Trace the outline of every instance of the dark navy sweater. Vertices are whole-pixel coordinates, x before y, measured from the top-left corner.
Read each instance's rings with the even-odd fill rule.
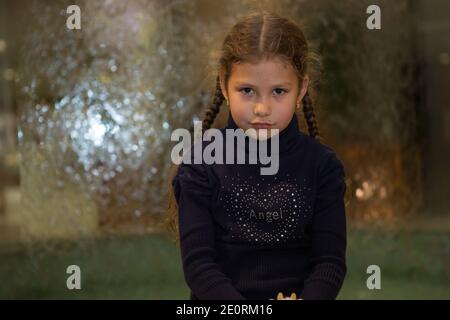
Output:
[[[287,127],[279,133],[279,169],[276,175],[260,175],[261,164],[193,164],[181,163],[172,183],[179,210],[179,223],[181,258],[185,279],[191,290],[191,299],[274,299],[279,291],[289,296],[293,291],[302,299],[336,299],[346,274],[346,222],[344,196],[346,191],[344,167],[334,151],[329,147],[317,141],[299,130],[296,113]],[[229,111],[227,126],[221,130],[238,128]],[[236,148],[243,147],[248,154],[249,144],[236,144]],[[209,142],[200,141],[203,149]]]

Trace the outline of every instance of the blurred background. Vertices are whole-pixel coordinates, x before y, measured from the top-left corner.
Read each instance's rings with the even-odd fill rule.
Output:
[[[339,299],[450,299],[450,2],[446,0],[348,1],[316,0],[215,1],[199,0],[118,0],[60,1],[0,0],[0,262],[0,298],[5,299],[188,299],[189,289],[184,282],[178,249],[160,226],[166,208],[170,174],[171,131],[177,128],[192,128],[193,121],[201,118],[215,86],[215,69],[222,38],[238,18],[254,9],[270,9],[301,24],[311,46],[322,58],[321,74],[316,80],[315,103],[319,126],[326,143],[334,148],[345,164],[347,178],[348,272]],[[66,268],[73,264],[81,267],[82,290],[68,290]],[[376,3],[381,9],[381,30],[368,30],[366,7]],[[81,30],[68,30],[66,8],[74,3],[81,8]],[[366,268],[377,264],[381,269],[381,290],[368,290]],[[214,126],[221,127],[226,121],[227,109],[224,105]],[[307,132],[302,116],[301,131]]]

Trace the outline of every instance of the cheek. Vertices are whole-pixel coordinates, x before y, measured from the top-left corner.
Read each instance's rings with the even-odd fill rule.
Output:
[[[295,110],[296,105],[295,103],[295,99],[291,99],[287,97],[286,98],[281,100],[275,101],[273,105],[274,107],[278,112],[280,118],[290,118]]]
[[[239,126],[242,126],[242,122],[246,122],[249,118],[248,111],[244,104],[240,103],[236,100],[231,100],[230,108],[231,114],[232,112],[233,117]]]
[[[242,126],[244,122],[246,122],[251,118],[249,115],[249,111],[244,108],[239,108],[239,107],[234,110],[234,114],[236,118],[236,119],[239,123],[240,126]]]
[[[280,126],[283,129],[289,124],[295,111],[295,105],[292,105],[288,103],[287,104],[279,105],[276,108],[277,115],[276,117]]]
[[[250,101],[249,97],[246,97],[240,93],[236,92],[236,93],[230,95],[230,98],[233,104],[236,105],[241,106],[248,105],[248,104],[251,100]]]
[[[244,97],[237,95],[234,95],[230,96],[230,107],[234,113],[243,116],[247,114],[251,108],[251,103]]]

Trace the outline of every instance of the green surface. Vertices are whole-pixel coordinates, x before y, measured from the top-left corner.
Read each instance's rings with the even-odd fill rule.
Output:
[[[450,233],[429,231],[415,232],[376,232],[368,230],[350,231],[348,249],[348,273],[338,299],[450,299]],[[366,272],[368,265],[378,265],[381,269],[381,290],[367,290],[366,281],[369,276]]]
[[[128,237],[82,242],[75,245],[58,245],[51,248],[39,246],[30,249],[0,254],[0,275],[2,283],[0,287],[0,299],[55,299],[183,299],[188,297],[189,291],[184,282],[177,248],[162,235],[154,235]],[[351,230],[348,236],[348,272],[339,299],[450,299],[450,232],[399,232],[393,233],[365,230]],[[79,265],[81,269],[81,290],[67,290],[66,285],[66,267],[73,264]],[[381,290],[368,290],[366,286],[366,268],[373,264],[381,266]]]

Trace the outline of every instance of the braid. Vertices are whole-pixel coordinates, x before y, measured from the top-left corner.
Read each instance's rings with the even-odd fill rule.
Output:
[[[216,83],[216,88],[212,104],[205,112],[205,116],[202,122],[202,128],[203,132],[210,128],[220,110],[220,107],[225,99],[224,95],[222,93],[220,85],[220,79],[218,75]]]
[[[312,101],[309,95],[308,90],[302,100],[303,104],[303,108],[304,116],[308,126],[308,130],[310,135],[314,138],[319,140],[320,136],[320,133],[317,124],[313,107]]]

